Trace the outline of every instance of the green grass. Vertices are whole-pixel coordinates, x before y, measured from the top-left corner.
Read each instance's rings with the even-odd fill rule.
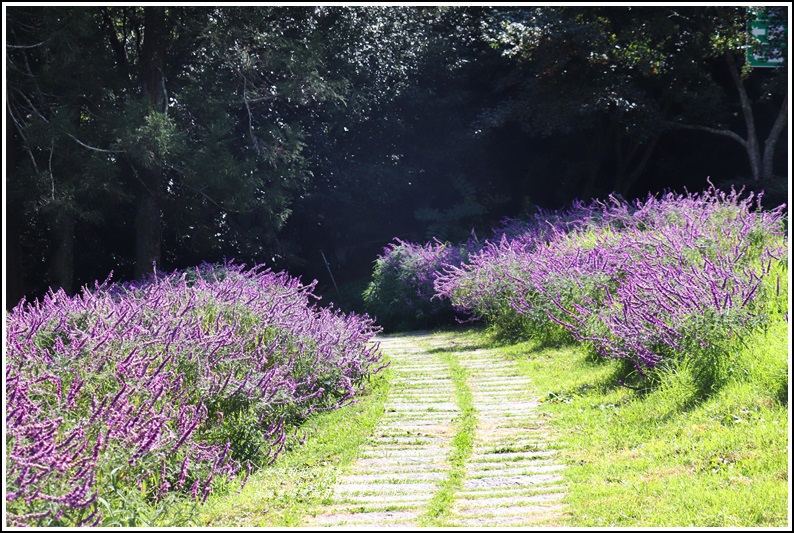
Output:
[[[455,499],[455,494],[461,489],[465,476],[465,468],[467,460],[471,457],[475,430],[477,423],[476,410],[473,404],[472,392],[467,383],[468,372],[460,363],[456,355],[452,352],[444,352],[439,355],[449,369],[451,378],[454,384],[455,390],[456,403],[460,411],[455,420],[456,432],[452,440],[448,460],[449,464],[447,478],[439,484],[439,488],[427,505],[426,512],[418,519],[421,526],[445,526],[450,509]]]
[[[327,498],[339,473],[353,461],[382,416],[391,381],[391,373],[388,368],[372,378],[370,387],[357,403],[337,410],[313,415],[303,425],[308,428],[315,427],[303,445],[297,446],[281,454],[273,464],[252,475],[242,490],[211,498],[202,508],[195,525],[217,527],[289,527],[300,526],[305,516]]]
[[[654,387],[641,392],[617,384],[627,375],[624,361],[598,360],[580,346],[549,347],[530,342],[496,346],[500,353],[515,362],[542,399],[540,413],[556,437],[557,460],[566,464],[566,519],[560,526],[573,527],[786,527],[789,519],[788,324],[782,320],[744,339],[746,346],[735,354],[731,376],[720,388],[706,396],[701,394],[690,362],[683,360],[661,373]],[[371,388],[358,404],[312,417],[307,423],[317,428],[304,445],[283,453],[274,464],[254,475],[240,492],[212,497],[193,525],[227,527],[292,527],[302,525],[304,517],[328,502],[335,479],[354,459],[382,416],[391,378],[388,369],[373,380]],[[464,481],[466,463],[471,457],[477,417],[466,370],[459,362],[455,349],[434,349],[448,366],[460,412],[455,420],[456,433],[449,449],[447,474],[420,519],[420,526],[446,527],[450,509]],[[481,330],[456,332],[455,341],[469,349],[495,347],[493,338]]]
[[[747,346],[737,353],[734,376],[710,396],[700,396],[693,370],[684,361],[662,373],[659,384],[645,393],[617,385],[626,370],[621,361],[594,361],[581,347],[543,348],[529,342],[500,347],[502,353],[517,361],[522,371],[544,395],[541,410],[550,416],[551,427],[559,436],[560,459],[569,465],[565,473],[569,493],[565,500],[569,517],[564,525],[576,527],[783,527],[789,524],[788,411],[788,324],[781,320],[765,331],[760,331],[746,339]],[[486,336],[479,334],[483,346],[490,342]]]

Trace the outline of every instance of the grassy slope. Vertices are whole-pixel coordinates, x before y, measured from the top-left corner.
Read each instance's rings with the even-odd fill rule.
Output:
[[[390,372],[388,368],[372,379],[371,386],[360,398],[358,403],[330,412],[315,414],[303,425],[308,428],[316,427],[303,444],[281,454],[272,465],[252,475],[243,489],[208,500],[195,525],[233,527],[269,527],[298,526],[308,510],[320,504],[341,470],[355,458],[359,448],[372,433],[382,414],[390,383]]]
[[[550,414],[568,465],[566,473],[570,493],[566,500],[571,517],[568,526],[616,526],[781,527],[790,523],[788,385],[788,344],[787,323],[783,322],[751,339],[737,362],[743,378],[732,380],[710,397],[698,399],[690,370],[680,367],[666,376],[660,386],[645,394],[616,384],[622,370],[618,361],[594,362],[579,348],[539,349],[531,343],[516,344],[504,348],[540,390],[547,393],[542,409]]]

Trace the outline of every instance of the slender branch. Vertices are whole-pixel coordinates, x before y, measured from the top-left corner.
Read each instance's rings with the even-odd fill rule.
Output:
[[[12,108],[10,101],[7,101],[7,108],[12,119],[17,128],[17,130],[21,137],[22,138],[24,147],[30,158],[34,169],[37,174],[39,173],[38,167],[34,156],[30,148],[29,142],[24,134],[24,129],[15,115]]]
[[[765,142],[767,145],[775,142],[782,131],[787,121],[788,105],[788,93],[784,97],[784,98],[774,124],[766,141]]]
[[[107,30],[111,46],[116,56],[119,65],[126,74],[128,69],[128,62],[124,48],[119,39],[113,21],[107,8],[103,7],[100,11]]]
[[[202,189],[190,188],[202,196],[217,207],[221,209],[226,212],[240,214],[250,213],[254,211],[254,209],[242,210],[231,209],[223,205],[206,194]]]
[[[107,153],[124,153],[124,150],[110,150],[94,147],[87,144],[82,141],[73,135],[65,131],[62,132],[71,138],[76,142],[82,146],[88,149],[100,152]],[[33,103],[29,100],[25,94],[20,91],[14,90],[19,94],[25,99],[33,112],[42,120],[46,123],[50,124],[49,120],[44,117],[38,110]],[[17,124],[19,128],[19,124],[17,123]]]
[[[29,45],[17,45],[6,43],[6,47],[16,49],[29,49],[38,47],[43,45],[52,40],[61,30],[59,29],[53,33],[45,40],[35,44]],[[25,24],[18,21],[14,21],[14,23],[9,25],[7,29],[12,36],[16,39],[17,37],[16,33],[14,30],[14,26],[23,26],[32,31],[39,29]]]
[[[111,150],[94,147],[87,144],[83,142],[79,139],[73,135],[67,132],[62,132],[71,138],[76,142],[82,146],[88,149],[104,153],[112,153],[116,154],[125,153],[125,150]]]
[[[243,97],[248,116],[249,133],[251,137],[253,147],[256,152],[259,153],[259,143],[257,138],[254,133],[253,126],[253,118],[249,103],[247,96],[247,78],[243,75],[244,85],[244,92]]]
[[[757,132],[751,103],[745,86],[741,77],[740,71],[733,53],[729,51],[724,55],[732,78],[739,94],[742,112],[746,127],[746,144],[744,145],[748,155],[753,179],[756,183],[761,180],[762,164]]]
[[[29,45],[22,45],[6,44],[6,47],[10,48],[19,49],[29,49],[38,47],[43,45],[51,41],[54,36],[53,35],[43,41],[35,44]]]
[[[268,96],[263,96],[255,98],[246,98],[241,101],[236,101],[218,100],[215,102],[222,103],[241,104],[245,105],[247,103],[259,103],[264,101],[268,101],[275,100],[275,96],[271,95],[266,95]]]
[[[747,148],[747,141],[736,133],[730,130],[717,128],[701,125],[694,125],[668,121],[663,124],[676,128],[695,130],[710,132],[711,133],[728,137],[736,141],[745,148]]]
[[[204,191],[206,187],[200,188],[193,187],[184,182],[183,184],[185,188],[199,194],[212,204],[226,212],[237,214],[245,214],[254,212],[255,208],[244,210],[233,209],[226,206],[217,201],[205,193]],[[173,165],[168,165],[168,168],[172,169],[183,175],[185,172],[184,168]]]
[[[138,171],[134,164],[129,164],[130,167],[134,176],[140,183],[149,195],[156,198],[156,192],[151,189],[144,180],[140,178]]]
[[[21,53],[24,60],[25,66],[29,76],[34,82],[34,86],[41,99],[44,100],[41,90],[38,84],[35,80],[36,80],[36,76],[34,75],[29,62],[27,53]]]
[[[627,194],[633,185],[645,169],[651,156],[655,149],[661,135],[657,134],[652,139],[646,146],[641,158],[634,170],[624,182],[623,186],[624,188],[624,193]],[[639,143],[634,146],[639,147]]]
[[[748,142],[752,143],[752,140],[755,136],[755,123],[750,100],[740,74],[739,68],[732,52],[727,52],[725,56],[726,62],[728,63],[730,75],[739,94],[742,112],[746,123],[747,128]]]
[[[165,80],[165,76],[162,69],[158,69],[160,73],[163,94],[164,108],[164,116],[167,117],[168,115],[168,95]]]
[[[626,158],[626,168],[628,168],[629,164],[633,161],[639,150],[642,145],[642,142],[638,141],[633,143],[632,143],[628,154]]]
[[[13,90],[26,101],[32,112],[36,114],[38,117],[46,123],[49,124],[49,122],[26,95],[18,89],[14,88]]]
[[[788,95],[786,93],[775,121],[764,144],[764,150],[762,166],[764,179],[771,179],[773,172],[773,163],[775,147],[778,140],[787,122],[788,108]]]
[[[54,202],[55,200],[55,182],[54,173],[52,167],[52,160],[54,152],[54,140],[51,140],[51,146],[49,160],[49,168],[51,183],[51,197]]]

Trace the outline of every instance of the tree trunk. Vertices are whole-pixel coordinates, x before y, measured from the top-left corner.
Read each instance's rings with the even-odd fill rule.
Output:
[[[158,161],[153,166],[145,168],[140,166],[136,168],[142,186],[137,201],[135,226],[136,232],[135,275],[139,278],[152,270],[152,264],[160,262],[161,222],[161,200],[163,184],[163,174],[162,167]],[[161,107],[166,104],[164,97],[164,75],[167,34],[165,23],[165,9],[161,7],[145,7],[144,12],[144,38],[141,56],[141,82],[143,93],[149,97],[151,109],[159,112]]]
[[[629,171],[630,164],[642,145],[637,142],[633,147],[628,158],[623,161],[623,168],[618,170],[619,181],[616,183],[615,190],[620,195],[627,196],[634,184],[642,173],[644,172],[660,138],[660,134],[655,134],[644,146],[641,157],[634,166],[633,170]]]
[[[74,292],[74,251],[75,229],[75,217],[60,207],[54,218],[51,233],[53,248],[50,260],[50,281],[53,289],[62,288],[70,297]]]
[[[6,247],[4,253],[4,261],[6,268],[5,310],[10,310],[18,304],[25,294],[25,285],[22,264],[22,250],[20,236],[22,214],[18,202],[8,202],[6,197],[7,216],[6,221]],[[16,179],[16,170],[19,140],[16,134],[8,106],[6,109],[6,191],[8,187],[8,183]]]
[[[756,127],[751,103],[742,79],[739,68],[732,52],[728,52],[725,57],[728,64],[730,74],[739,95],[741,109],[747,131],[744,147],[747,153],[751,169],[753,183],[756,185],[760,184],[762,177],[762,160]]]
[[[786,93],[782,103],[775,122],[764,144],[764,149],[762,165],[762,179],[767,183],[771,182],[774,177],[773,163],[776,144],[787,122],[788,106],[787,108],[788,96]]]
[[[787,122],[788,104],[788,95],[785,95],[775,121],[767,138],[764,142],[762,151],[756,127],[751,103],[742,79],[735,59],[732,54],[728,52],[726,59],[732,79],[740,97],[740,105],[747,131],[746,138],[731,130],[724,128],[717,128],[701,125],[694,125],[671,122],[665,122],[669,126],[686,129],[705,131],[733,139],[743,147],[747,155],[752,177],[752,183],[757,186],[774,179],[773,163],[776,144]]]
[[[606,137],[609,134],[604,131],[603,122],[599,119],[598,123],[590,143],[588,143],[587,154],[587,166],[586,181],[583,190],[582,199],[590,199],[595,195],[597,183],[607,144]]]
[[[143,195],[138,201],[135,221],[136,231],[136,256],[135,273],[137,279],[153,271],[153,265],[159,263],[160,253],[161,230],[160,207],[157,198],[151,195]]]

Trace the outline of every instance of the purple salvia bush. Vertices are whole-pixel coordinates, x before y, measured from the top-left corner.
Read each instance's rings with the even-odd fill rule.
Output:
[[[765,319],[764,299],[758,297],[766,274],[788,252],[782,222],[785,205],[770,211],[761,210],[760,198],[734,191],[727,193],[712,187],[702,193],[653,197],[630,204],[618,198],[577,206],[565,216],[558,214],[544,220],[534,219],[527,223],[512,223],[498,241],[489,242],[465,264],[450,269],[436,279],[436,290],[450,299],[457,308],[520,336],[560,339],[560,331],[566,331],[572,338],[589,343],[595,351],[606,356],[630,360],[642,375],[668,357],[695,356],[702,358],[704,382],[715,381],[726,366],[724,354],[742,333]]]
[[[173,490],[205,500],[217,480],[249,475],[252,466],[273,460],[290,440],[291,427],[313,411],[336,408],[354,399],[367,377],[381,369],[378,347],[370,342],[379,329],[370,318],[314,306],[313,284],[305,285],[286,274],[225,263],[221,268],[205,265],[187,272],[154,275],[144,283],[111,285],[107,282],[70,298],[61,291],[50,293],[39,301],[17,307],[7,316],[6,401],[7,433],[7,503],[9,523],[17,525],[87,525],[103,523],[97,496],[112,485],[139,487],[150,501],[162,500]]]
[[[511,299],[518,295],[516,283],[512,278],[521,275],[523,261],[551,243],[560,240],[568,233],[594,226],[601,220],[606,209],[605,204],[599,201],[594,201],[588,204],[575,200],[569,208],[557,211],[540,210],[524,219],[504,219],[501,225],[478,251],[473,251],[465,263],[450,266],[435,278],[434,288],[439,298],[449,300],[456,311],[475,320],[484,319],[502,336],[517,337],[526,335],[528,331],[547,340],[561,340],[565,338],[540,309],[535,306],[535,312],[517,311]],[[618,197],[609,197],[610,206],[619,206],[619,212],[626,208]]]
[[[423,245],[394,239],[377,258],[372,280],[364,294],[364,301],[368,312],[375,316],[379,324],[389,328],[425,327],[453,321],[454,312],[449,301],[439,298],[435,289],[436,278],[446,269],[455,267],[465,262],[472,251],[480,247],[475,236],[464,243],[455,245],[447,242],[436,241]]]

